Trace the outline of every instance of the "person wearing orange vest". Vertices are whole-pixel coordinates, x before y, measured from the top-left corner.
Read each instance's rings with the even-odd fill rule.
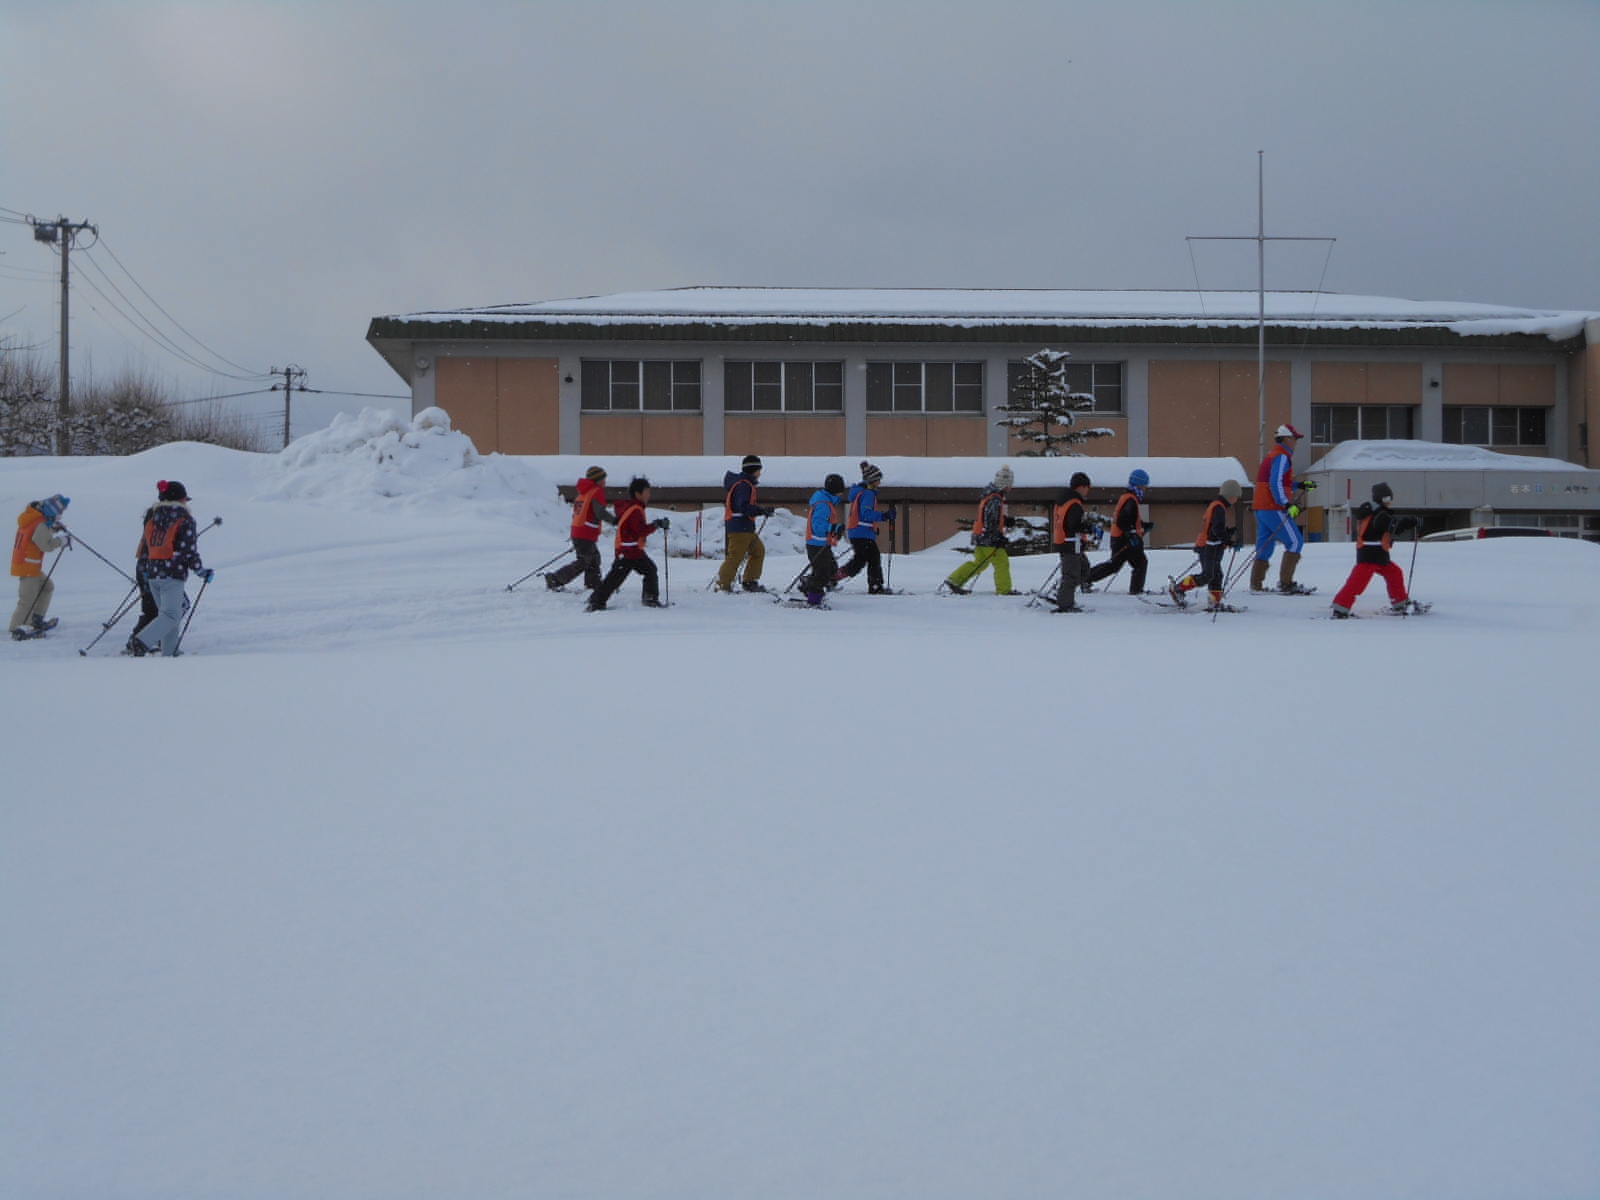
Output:
[[[747,592],[767,592],[760,580],[764,564],[765,547],[757,531],[756,519],[773,515],[773,510],[759,505],[757,501],[758,484],[763,467],[759,456],[753,454],[743,457],[740,472],[725,472],[725,549],[724,560],[715,580],[715,591],[731,594],[736,574],[743,563],[742,589]]]
[[[1357,509],[1357,560],[1348,579],[1333,601],[1332,614],[1335,619],[1349,619],[1356,601],[1369,584],[1375,573],[1385,580],[1392,613],[1406,613],[1410,605],[1402,569],[1391,560],[1390,553],[1394,535],[1418,528],[1416,518],[1409,516],[1396,517],[1390,509],[1394,493],[1385,481],[1372,487],[1372,502]]]
[[[811,607],[822,607],[825,591],[836,584],[839,568],[833,549],[844,532],[840,511],[846,491],[843,476],[831,472],[826,478],[823,486],[812,494],[809,503],[806,544],[808,566],[796,584]]]
[[[55,587],[43,566],[44,556],[70,544],[70,536],[58,528],[58,521],[71,499],[58,495],[32,502],[19,514],[11,564],[11,574],[19,579],[19,598],[9,626],[14,640],[26,640],[43,636],[57,625],[57,620],[46,618]]]
[[[1291,424],[1278,426],[1273,447],[1259,467],[1253,492],[1252,506],[1257,524],[1256,555],[1252,568],[1250,586],[1253,593],[1267,591],[1266,579],[1275,543],[1281,542],[1285,549],[1280,571],[1278,592],[1290,595],[1308,594],[1315,590],[1296,583],[1294,574],[1304,546],[1304,537],[1296,522],[1306,487],[1295,482],[1293,472],[1293,453],[1302,435]]]
[[[602,522],[616,524],[616,517],[607,510],[606,482],[607,472],[598,465],[589,468],[582,479],[578,480],[570,532],[575,558],[574,562],[546,574],[545,581],[549,590],[558,590],[582,573],[584,577],[584,586],[592,591],[602,584],[601,560],[598,544]]]
[[[609,600],[631,572],[642,575],[642,603],[648,607],[664,607],[659,596],[658,568],[646,552],[647,537],[656,529],[666,530],[670,525],[669,519],[664,517],[651,522],[646,514],[650,496],[650,483],[645,477],[636,477],[630,482],[628,499],[618,504],[618,515],[614,559],[610,570],[588,601],[587,612],[604,611]]]
[[[1079,590],[1088,583],[1090,574],[1087,552],[1098,531],[1089,516],[1086,504],[1091,484],[1090,476],[1080,471],[1073,474],[1054,511],[1052,521],[1052,542],[1060,557],[1060,582],[1057,592],[1054,612],[1068,613],[1084,611],[1076,601]]]
[[[1111,557],[1092,569],[1090,577],[1092,583],[1116,574],[1125,563],[1132,566],[1129,593],[1135,595],[1143,594],[1148,565],[1144,548],[1146,532],[1154,525],[1143,522],[1141,510],[1150,476],[1141,468],[1130,473],[1127,489],[1117,502],[1112,514]]]
[[[189,495],[180,481],[162,481],[158,503],[152,508],[144,530],[145,559],[144,574],[158,609],[158,616],[136,635],[130,646],[136,657],[153,651],[159,646],[165,657],[176,657],[181,636],[180,624],[186,601],[185,584],[191,571],[209,584],[215,573],[202,565],[197,546],[198,529],[188,509]]]
[[[974,547],[973,557],[956,568],[941,585],[954,595],[969,594],[968,582],[992,564],[995,571],[995,588],[998,595],[1016,595],[1011,578],[1006,530],[1015,523],[1006,513],[1006,494],[1014,482],[1014,473],[1008,465],[1002,465],[981,498],[975,515],[972,536]]]
[[[846,495],[846,535],[853,555],[839,570],[839,579],[852,578],[865,567],[868,575],[868,589],[870,594],[882,594],[886,591],[880,550],[877,540],[879,522],[894,520],[894,509],[877,510],[877,488],[882,479],[882,470],[866,460],[860,464],[863,481],[850,487]]]
[[[1237,611],[1224,603],[1224,588],[1223,555],[1227,548],[1237,544],[1237,529],[1229,525],[1229,517],[1243,492],[1238,480],[1228,479],[1223,482],[1216,497],[1209,503],[1202,520],[1202,527],[1195,544],[1200,570],[1170,583],[1169,594],[1178,605],[1184,606],[1186,593],[1204,585],[1211,595],[1208,611]]]

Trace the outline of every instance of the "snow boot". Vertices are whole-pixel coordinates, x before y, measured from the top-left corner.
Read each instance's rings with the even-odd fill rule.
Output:
[[[1250,587],[1251,592],[1263,592],[1267,590],[1266,579],[1270,565],[1267,560],[1258,558],[1254,560],[1251,570]]]
[[[747,580],[742,583],[742,590],[747,593],[768,593],[768,589],[758,581],[753,581]]]
[[[136,634],[130,636],[121,654],[133,657],[144,657],[150,652]]]
[[[1281,560],[1279,576],[1278,591],[1282,594],[1300,594],[1308,590],[1295,582],[1294,575],[1301,556],[1298,552],[1285,551]]]
[[[1353,615],[1351,609],[1345,607],[1338,604],[1332,605],[1331,615],[1333,619],[1350,619]]]
[[[1169,584],[1167,590],[1167,594],[1178,607],[1186,607],[1185,589],[1175,580],[1169,578]]]
[[[562,584],[555,579],[553,575],[548,574],[543,576],[547,589],[551,591],[560,591],[564,590]]]
[[[17,627],[11,630],[12,639],[19,642],[33,639],[43,635],[26,627]]]
[[[35,614],[31,619],[32,627],[37,635],[41,635],[57,627],[60,619],[56,618],[47,619]]]
[[[824,598],[824,592],[820,591],[809,591],[805,593],[805,601],[809,606],[816,607],[822,606]]]
[[[642,599],[642,606],[654,608],[663,608],[667,606],[657,597],[648,596]]]
[[[952,595],[963,596],[970,594],[970,589],[956,584],[947,579],[938,586],[947,590],[948,594]]]

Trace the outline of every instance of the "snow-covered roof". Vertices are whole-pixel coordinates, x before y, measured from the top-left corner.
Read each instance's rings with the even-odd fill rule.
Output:
[[[1311,466],[1310,473],[1400,470],[1427,471],[1455,470],[1460,471],[1577,472],[1587,470],[1582,465],[1551,458],[1504,454],[1480,447],[1413,440],[1352,440],[1338,444]]]
[[[1062,488],[1074,471],[1085,471],[1097,487],[1121,487],[1135,467],[1148,471],[1153,488],[1215,488],[1228,478],[1248,481],[1242,465],[1234,458],[1134,458],[1097,456],[1037,458],[887,456],[870,458],[883,472],[883,487],[983,488],[1003,463],[1012,466],[1016,488]],[[636,456],[595,454],[587,455],[523,456],[541,475],[564,485],[581,477],[590,465],[601,464],[608,470],[608,485],[614,489],[636,475],[644,475],[657,487],[720,487],[725,473],[738,470],[742,456]],[[819,487],[829,473],[838,472],[850,483],[860,478],[857,456],[774,456],[764,460],[762,487],[811,488]]]
[[[601,325],[881,324],[974,327],[1015,325],[1116,328],[1135,326],[1204,327],[1249,327],[1257,323],[1258,299],[1254,291],[1049,290],[689,287],[674,289],[405,314],[379,319],[407,323],[523,323]],[[1581,334],[1587,321],[1600,317],[1595,312],[1529,309],[1452,301],[1418,301],[1385,297],[1278,291],[1265,294],[1265,313],[1269,324],[1314,328],[1402,329],[1433,326],[1461,335],[1536,334],[1560,341]]]

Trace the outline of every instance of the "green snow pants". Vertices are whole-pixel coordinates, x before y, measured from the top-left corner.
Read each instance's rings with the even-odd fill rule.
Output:
[[[1009,594],[1013,589],[1007,549],[1001,547],[979,546],[974,552],[972,559],[958,567],[949,577],[947,582],[956,587],[962,587],[993,563],[995,574],[994,580],[997,594]]]

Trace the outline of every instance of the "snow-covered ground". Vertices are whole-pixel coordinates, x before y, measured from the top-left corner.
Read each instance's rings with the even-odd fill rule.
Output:
[[[565,518],[547,482],[518,460],[479,458],[448,432],[368,421],[278,458],[178,445],[129,459],[0,460],[0,503],[66,492],[70,527],[126,568],[156,478],[186,482],[216,571],[178,661],[120,658],[125,626],[79,657],[127,585],[81,548],[57,569],[59,631],[44,642],[0,644],[0,716],[6,765],[0,835],[0,1195],[32,1198],[401,1197],[1580,1197],[1600,1191],[1600,828],[1593,736],[1600,662],[1600,547],[1550,538],[1422,546],[1415,592],[1438,605],[1425,619],[1322,620],[1351,550],[1311,546],[1300,571],[1317,598],[1249,598],[1249,612],[1217,620],[1150,609],[1115,587],[1081,617],[1048,616],[1015,598],[932,596],[957,556],[943,549],[893,561],[893,599],[846,590],[824,614],[704,590],[716,563],[673,558],[670,611],[643,610],[632,578],[606,614],[585,615],[580,595],[504,586],[561,548]],[[1050,561],[1017,561],[1020,587],[1042,580]],[[772,557],[766,579],[783,585],[801,563]],[[1154,579],[1182,568],[1183,554],[1157,552]]]

